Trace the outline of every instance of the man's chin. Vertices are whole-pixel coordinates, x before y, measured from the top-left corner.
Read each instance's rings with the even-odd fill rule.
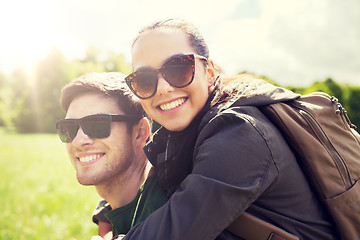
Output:
[[[78,182],[82,185],[87,186],[95,185],[96,183],[95,179],[96,179],[95,177],[91,177],[87,176],[86,177],[82,176],[77,176],[77,178]]]
[[[79,181],[80,184],[84,186],[93,186],[94,184],[93,183],[81,182]]]

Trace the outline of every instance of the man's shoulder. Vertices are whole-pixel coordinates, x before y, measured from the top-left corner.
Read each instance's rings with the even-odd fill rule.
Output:
[[[154,203],[157,205],[165,203],[168,199],[166,192],[158,185],[157,180],[156,173],[152,173],[147,179],[143,187],[143,197],[145,197],[147,202],[150,204],[153,202]]]

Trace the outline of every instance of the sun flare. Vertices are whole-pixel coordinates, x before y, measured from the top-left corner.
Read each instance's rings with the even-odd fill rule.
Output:
[[[0,54],[2,55],[2,59],[7,59],[6,61],[0,62],[0,70],[6,72],[12,71],[14,68],[21,67],[29,70],[33,65],[36,59],[43,57],[55,43],[50,9],[51,11],[50,1],[42,0],[31,1],[9,0],[0,1],[0,29],[2,29],[2,35],[0,43]]]

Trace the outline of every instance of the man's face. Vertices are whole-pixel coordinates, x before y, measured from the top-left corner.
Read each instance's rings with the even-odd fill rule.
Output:
[[[127,171],[129,171],[133,160],[133,143],[131,137],[131,133],[128,132],[125,122],[111,122],[111,133],[109,137],[102,139],[93,139],[87,136],[80,127],[75,138],[72,142],[66,144],[66,148],[72,163],[76,170],[77,180],[84,185],[98,185],[105,184],[125,176]],[[124,115],[117,105],[115,99],[109,99],[95,93],[89,93],[75,98],[71,103],[67,112],[66,118],[73,118],[78,119],[89,115],[100,114],[117,114]]]

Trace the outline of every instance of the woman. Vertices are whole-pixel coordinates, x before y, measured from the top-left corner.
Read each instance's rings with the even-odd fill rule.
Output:
[[[257,106],[295,98],[296,94],[258,80],[238,82],[223,87],[203,38],[194,26],[181,20],[170,19],[156,23],[141,30],[132,47],[132,63],[134,72],[126,78],[127,83],[135,95],[139,97],[144,110],[157,122],[163,126],[155,135],[152,141],[145,149],[149,159],[155,167],[160,186],[165,189],[171,197],[165,205],[153,213],[145,222],[134,227],[123,239],[240,239],[224,229],[245,210],[254,215],[280,227],[302,239],[335,239],[334,228],[322,206],[314,195],[292,153],[279,132],[259,110]]]

